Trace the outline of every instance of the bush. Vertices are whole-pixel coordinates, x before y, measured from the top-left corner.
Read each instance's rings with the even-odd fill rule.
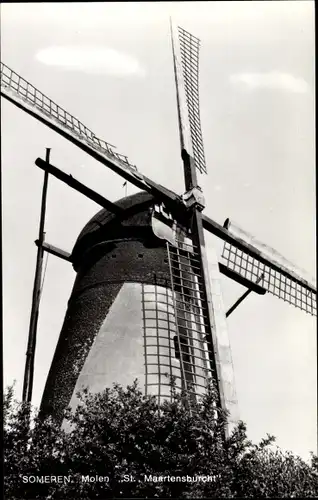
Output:
[[[65,413],[65,422],[69,428],[67,432],[51,418],[41,419],[30,406],[14,401],[12,388],[7,389],[4,399],[4,448],[5,496],[6,500],[49,499],[163,498],[199,498],[205,497],[240,498],[277,497],[282,498],[318,496],[317,477],[317,457],[313,456],[311,465],[289,453],[270,449],[275,438],[268,436],[256,445],[247,440],[246,426],[240,422],[229,438],[224,440],[224,432],[227,416],[220,410],[216,413],[216,399],[213,387],[209,389],[201,405],[184,406],[184,398],[173,389],[173,402],[165,402],[159,406],[155,398],[143,396],[136,381],[125,389],[117,384],[98,394],[91,394],[84,390],[80,397],[80,404],[74,414],[69,410]],[[208,476],[208,480],[204,483],[203,476]],[[200,475],[202,480],[193,481]]]

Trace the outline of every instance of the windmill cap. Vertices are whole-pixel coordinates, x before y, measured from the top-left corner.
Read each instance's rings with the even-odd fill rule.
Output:
[[[114,203],[124,211],[116,214],[106,209],[102,209],[95,215],[91,219],[84,227],[77,239],[72,252],[71,259],[75,270],[77,270],[85,253],[94,246],[100,243],[110,241],[116,238],[125,237],[138,237],[138,229],[143,230],[151,228],[151,223],[149,209],[154,205],[154,197],[150,194],[144,191],[122,198]]]

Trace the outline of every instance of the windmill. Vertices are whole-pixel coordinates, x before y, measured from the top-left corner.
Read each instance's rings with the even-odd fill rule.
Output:
[[[165,264],[165,279],[149,290],[146,283],[141,285],[143,320],[146,392],[154,384],[159,396],[165,396],[164,388],[170,381],[163,382],[165,364],[160,358],[166,356],[171,366],[170,374],[176,376],[178,387],[184,390],[190,400],[202,395],[210,378],[215,382],[221,407],[229,411],[231,422],[238,420],[232,360],[226,324],[226,319],[251,291],[262,295],[269,292],[312,315],[316,315],[316,287],[305,275],[271,249],[260,243],[227,219],[223,226],[204,215],[204,198],[198,182],[198,177],[207,173],[200,120],[199,95],[199,39],[171,23],[171,33],[181,151],[186,192],[179,195],[147,178],[123,155],[116,152],[113,146],[98,137],[76,118],[67,112],[7,66],[1,63],[1,95],[9,101],[68,140],[148,195],[141,200],[146,206],[146,213],[151,215],[150,226],[156,242],[152,244],[159,248]],[[51,174],[99,204],[116,218],[124,220],[131,207],[128,202],[114,203],[89,189],[51,164],[48,153],[45,160],[38,158],[35,164],[45,171],[46,176]],[[36,319],[39,303],[38,293],[34,294],[25,377],[24,398],[31,401],[36,334]],[[226,313],[222,301],[219,272],[245,286],[247,291]],[[40,261],[44,251],[75,263],[76,252],[69,253],[46,243],[43,237],[44,218],[37,242]],[[204,237],[204,229],[225,241],[221,262],[211,249],[209,270],[208,268]],[[45,391],[49,393],[57,379],[54,374],[60,354],[57,349]],[[165,319],[161,318],[159,308],[147,310],[147,294],[155,295],[155,302],[164,304]],[[111,245],[115,245],[114,237],[102,250],[109,255]],[[157,343],[155,354],[148,354],[153,342]],[[151,375],[157,376],[154,383],[149,381]],[[40,282],[38,268],[35,282]],[[153,363],[150,356],[158,359]],[[78,377],[79,369],[74,377]]]

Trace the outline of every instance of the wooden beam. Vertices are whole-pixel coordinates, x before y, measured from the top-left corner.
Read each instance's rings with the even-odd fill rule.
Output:
[[[35,243],[38,247],[42,247],[44,251],[60,258],[67,261],[71,262],[71,254],[59,248],[45,242],[41,244],[39,240],[36,240]]]
[[[82,183],[72,177],[72,175],[67,174],[51,164],[46,162],[39,157],[35,162],[36,165],[45,171],[49,173],[74,189],[87,197],[101,206],[105,208],[111,212],[117,214],[123,213],[123,209],[114,203],[105,198],[86,186]]]
[[[253,290],[251,288],[245,292],[230,308],[227,312],[226,315],[227,318],[247,297]],[[256,284],[264,278],[264,274],[261,274],[261,275],[254,284]],[[265,291],[266,293],[266,290]]]

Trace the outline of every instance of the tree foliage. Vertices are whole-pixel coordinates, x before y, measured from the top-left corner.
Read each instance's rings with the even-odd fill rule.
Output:
[[[80,395],[80,404],[74,413],[68,410],[62,427],[51,418],[41,419],[30,406],[14,401],[12,388],[7,389],[4,399],[4,452],[5,496],[6,500],[49,499],[164,498],[254,498],[265,497],[272,498],[318,497],[318,476],[317,457],[312,456],[312,463],[308,464],[292,454],[272,449],[273,437],[269,435],[256,445],[247,440],[246,427],[241,421],[228,439],[224,439],[224,428],[228,417],[219,409],[216,413],[216,397],[212,386],[200,405],[184,405],[184,396],[177,394],[172,385],[173,398],[171,402],[166,401],[159,406],[155,398],[144,396],[135,382],[125,389],[118,385],[99,394],[91,394],[85,391]],[[107,480],[88,481],[97,476]],[[202,476],[209,476],[205,483]],[[52,482],[58,477],[59,483]]]

